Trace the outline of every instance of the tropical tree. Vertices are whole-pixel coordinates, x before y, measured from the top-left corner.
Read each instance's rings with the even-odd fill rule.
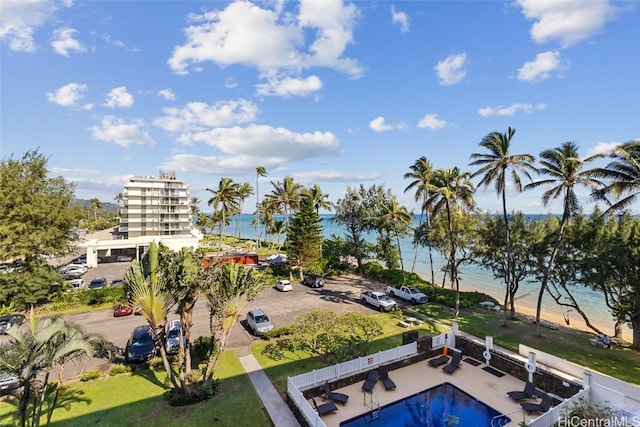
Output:
[[[594,192],[594,196],[599,199],[606,200],[608,195],[613,195],[616,201],[610,205],[604,214],[609,214],[626,209],[640,197],[640,141],[630,141],[615,148],[610,156],[613,160],[603,169],[596,169],[593,174],[599,178],[603,178],[611,180],[609,184]]]
[[[459,282],[456,258],[456,234],[453,227],[453,221],[452,212],[454,209],[459,210],[463,208],[472,209],[474,205],[473,195],[474,191],[473,183],[469,180],[470,172],[462,172],[456,167],[452,169],[437,169],[429,186],[429,197],[425,202],[427,209],[430,209],[434,217],[442,215],[446,215],[448,233],[450,246],[449,251],[449,259],[450,273],[452,288],[455,283],[456,295],[456,305],[454,318],[459,315]]]
[[[98,219],[97,214],[99,210],[102,206],[102,204],[99,199],[95,198],[90,199],[89,207],[92,212],[93,212],[94,220],[96,223]]]
[[[514,155],[510,154],[511,142],[516,130],[510,127],[505,133],[493,132],[484,137],[479,145],[486,149],[489,153],[473,153],[470,159],[476,159],[469,164],[480,168],[471,175],[471,179],[482,174],[478,187],[488,188],[490,184],[494,183],[497,194],[502,200],[504,227],[504,238],[506,246],[505,272],[505,294],[503,316],[503,325],[506,325],[507,317],[507,308],[509,304],[509,295],[515,294],[511,291],[515,284],[511,279],[514,270],[510,235],[509,218],[507,211],[506,198],[507,174],[511,169],[511,177],[516,191],[521,192],[523,188],[519,172],[531,179],[530,173],[535,171],[535,167],[531,164],[534,160],[534,156],[527,154],[520,154]]]
[[[426,217],[426,225],[427,231],[431,226],[431,216],[429,212],[425,207],[425,202],[429,197],[429,184],[433,174],[433,169],[432,165],[424,155],[414,162],[410,167],[410,171],[404,174],[404,179],[412,179],[411,183],[405,188],[404,192],[415,189],[414,198],[416,202],[421,202],[421,211],[419,223],[415,233],[418,233],[422,228],[423,221]],[[431,273],[431,283],[435,283],[435,277],[433,261],[432,247],[427,238],[426,243],[428,247],[430,271]],[[417,261],[419,242],[420,239],[414,237],[414,243],[415,249],[414,258],[411,271],[415,271],[415,265]]]
[[[196,224],[200,229],[204,234],[205,229],[211,225],[211,220],[210,216],[203,212],[199,212],[197,215],[196,220]]]
[[[205,189],[214,195],[208,200],[208,205],[213,207],[214,213],[219,212],[221,216],[220,227],[220,241],[219,246],[222,251],[224,231],[227,224],[227,219],[238,212],[239,204],[239,194],[238,196],[239,185],[230,178],[225,177],[220,179],[217,189],[213,190],[209,188]]]
[[[253,188],[247,181],[242,184],[238,185],[237,192],[238,190],[238,213],[242,215],[243,206],[245,201],[249,196],[253,194]],[[239,239],[241,238],[240,234],[240,230],[241,220],[236,223],[236,233]]]
[[[365,203],[366,197],[366,190],[361,184],[359,188],[347,187],[344,197],[338,200],[335,206],[336,215],[330,220],[345,227],[347,232],[346,239],[347,252],[351,254],[356,260],[358,268],[362,267],[364,260],[368,253],[368,246],[364,237],[367,230],[367,219],[370,215],[370,211],[368,207]]]
[[[224,349],[229,335],[247,302],[255,298],[265,285],[264,279],[260,273],[235,263],[206,268],[204,282],[205,287],[204,292],[207,297],[210,317],[210,330],[212,337],[219,343],[217,352],[211,354],[204,373],[204,380],[208,385],[212,382],[219,359]]]
[[[401,250],[400,239],[400,235],[405,236],[408,234],[412,220],[412,215],[405,206],[401,206],[395,196],[394,197],[387,199],[382,206],[382,215],[381,219],[383,224],[387,227],[390,227],[394,234],[396,239],[396,243],[398,250],[401,268],[404,277],[404,267]]]
[[[58,317],[43,318],[36,320],[32,308],[29,327],[13,327],[7,331],[13,342],[0,345],[0,363],[3,372],[8,372],[17,376],[21,386],[16,415],[22,427],[40,425],[43,415],[48,426],[54,411],[59,405],[64,388],[62,383],[64,365],[70,361],[78,361],[86,357],[91,357],[95,351],[107,345],[104,339],[101,335],[87,333],[81,326]],[[50,377],[56,369],[58,374],[57,381],[50,381]]]
[[[285,225],[288,228],[290,216],[292,212],[298,209],[300,200],[304,187],[300,184],[295,182],[293,178],[289,176],[286,176],[283,181],[271,182],[273,189],[271,195],[274,201],[278,203],[282,209],[284,216]]]
[[[320,262],[322,257],[322,244],[323,240],[321,219],[315,209],[311,198],[303,198],[300,203],[300,210],[294,214],[289,228],[284,246],[287,253],[289,262],[299,267],[300,279],[303,280],[303,271],[308,265]]]
[[[262,223],[261,219],[261,215],[259,191],[259,178],[267,176],[267,172],[265,166],[257,166],[256,169],[256,212],[257,219],[256,223],[259,227]],[[260,247],[260,238],[258,238],[258,247]]]
[[[196,217],[199,215],[200,211],[199,205],[200,201],[201,200],[197,197],[195,196],[190,199],[189,205],[190,213],[191,217]]]
[[[303,195],[311,199],[317,214],[319,214],[319,209],[324,209],[330,211],[333,209],[333,203],[329,200],[329,194],[323,193],[321,188],[318,184],[314,184],[314,186],[306,190],[306,193],[303,193]]]
[[[578,151],[578,147],[573,141],[563,143],[560,147],[543,151],[540,155],[540,165],[538,169],[538,173],[549,177],[525,185],[525,189],[531,189],[551,185],[553,187],[543,193],[542,198],[543,205],[547,206],[549,202],[562,196],[563,210],[562,217],[542,280],[538,297],[536,313],[537,334],[540,335],[540,322],[542,302],[560,245],[565,227],[571,216],[577,212],[580,205],[575,189],[576,185],[582,185],[593,191],[597,191],[603,184],[596,179],[597,173],[592,169],[584,169],[588,164],[602,155],[596,155],[580,158]]]
[[[120,206],[120,205],[124,200],[124,196],[123,192],[118,192],[120,193],[116,193],[113,200]]]
[[[159,278],[159,251],[156,243],[152,242],[142,261],[133,260],[131,267],[125,273],[126,292],[128,296],[130,306],[138,308],[148,324],[157,349],[159,350],[167,376],[176,390],[180,392],[186,391],[184,382],[180,383],[170,365],[165,348],[165,322],[175,303],[171,295],[163,286]]]

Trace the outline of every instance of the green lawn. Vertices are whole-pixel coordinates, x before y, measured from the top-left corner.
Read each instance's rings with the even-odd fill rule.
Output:
[[[184,407],[173,407],[168,405],[163,395],[166,388],[164,371],[143,370],[138,372],[100,379],[85,383],[76,383],[70,388],[81,393],[80,398],[87,401],[75,402],[66,409],[60,408],[54,412],[52,425],[59,426],[145,426],[161,426],[165,427],[200,426],[212,424],[218,426],[241,427],[268,426],[270,421],[251,383],[235,353],[227,350],[221,358],[217,377],[223,380],[223,391],[208,401]],[[15,407],[7,402],[0,402],[0,425],[12,425],[11,415]]]

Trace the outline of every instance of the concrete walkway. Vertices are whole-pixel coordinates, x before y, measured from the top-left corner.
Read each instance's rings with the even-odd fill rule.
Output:
[[[267,411],[274,425],[278,427],[300,427],[300,425],[287,405],[281,397],[257,361],[252,354],[246,354],[239,358],[265,408]]]

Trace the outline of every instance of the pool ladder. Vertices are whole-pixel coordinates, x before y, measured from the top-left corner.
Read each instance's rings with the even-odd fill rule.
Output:
[[[374,392],[368,392],[370,393],[364,392],[364,403],[370,410],[370,420],[367,422],[377,421],[380,417],[380,405],[378,401],[374,399]],[[367,393],[370,397],[369,402],[366,401]]]
[[[512,411],[505,414],[501,414],[493,417],[491,420],[490,426],[493,427],[502,427],[508,423],[507,419],[509,419],[505,416],[516,413],[522,413],[523,415],[523,423],[525,422],[524,411],[521,409],[513,411]]]

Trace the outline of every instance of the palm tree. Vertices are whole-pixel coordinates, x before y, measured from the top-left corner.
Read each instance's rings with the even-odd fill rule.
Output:
[[[115,195],[113,200],[114,200],[119,207],[120,205],[124,200],[124,194],[121,192],[120,192]]]
[[[244,182],[244,183],[238,186],[238,194],[239,206],[238,208],[239,214],[242,214],[242,211],[245,200],[253,193],[253,188],[248,182]],[[238,221],[236,225],[236,231],[239,240],[241,238],[240,233],[240,221]]]
[[[90,356],[97,350],[105,345],[105,339],[99,335],[87,333],[81,326],[58,317],[43,318],[37,320],[31,310],[30,327],[12,328],[7,331],[13,343],[0,345],[0,358],[3,372],[10,372],[19,378],[22,391],[20,395],[16,414],[21,426],[39,426],[44,403],[47,399],[49,393],[53,393],[46,412],[46,423],[49,424],[53,412],[58,405],[58,399],[63,390],[62,382],[64,365],[70,361],[77,361]],[[49,381],[51,373],[58,369],[57,385]]]
[[[399,230],[407,230],[412,220],[412,216],[408,211],[406,207],[399,204],[397,199],[394,197],[387,201],[382,207],[382,220],[385,222],[390,224],[394,232],[399,253],[400,262],[404,281],[404,268],[399,237]]]
[[[158,248],[155,242],[152,242],[145,256],[144,265],[138,261],[133,261],[131,266],[125,273],[125,279],[130,306],[139,308],[141,315],[146,319],[157,348],[160,352],[165,370],[174,388],[179,391],[185,391],[185,384],[178,382],[168,360],[165,345],[165,321],[175,303],[170,293],[164,289],[158,276],[159,265],[158,256]]]
[[[222,250],[223,242],[223,237],[227,219],[238,211],[239,198],[238,193],[239,185],[230,178],[220,178],[218,188],[214,190],[207,188],[206,190],[212,193],[214,195],[208,200],[208,205],[213,207],[214,211],[218,211],[218,207],[220,207],[221,217],[219,250]]]
[[[197,217],[200,212],[200,209],[198,205],[200,201],[199,197],[193,196],[195,197],[192,197],[189,203],[190,215],[191,213],[192,217]]]
[[[267,176],[267,172],[265,166],[257,166],[256,169],[256,210],[257,222],[256,220],[257,226],[260,226],[261,222],[260,202],[259,195],[259,177],[263,177]],[[258,247],[260,247],[260,238],[258,238]]]
[[[598,154],[581,159],[578,153],[578,147],[573,141],[563,143],[560,147],[543,151],[540,155],[541,159],[538,173],[550,177],[525,185],[526,190],[536,188],[545,185],[553,185],[553,187],[543,193],[542,198],[543,205],[547,206],[550,201],[559,197],[563,197],[563,212],[561,221],[543,278],[538,297],[536,314],[537,334],[540,335],[540,323],[542,299],[550,277],[563,235],[565,227],[570,218],[578,211],[580,205],[575,190],[576,185],[583,185],[594,191],[598,190],[603,184],[594,178],[598,173],[593,170],[584,170],[585,166],[592,161],[603,156]]]
[[[228,337],[247,302],[253,300],[264,286],[263,278],[252,270],[235,263],[222,265],[221,269],[207,269],[205,280],[205,294],[207,298],[210,312],[210,334],[219,342],[218,351],[211,355],[204,373],[204,379],[208,382],[212,381],[220,356],[223,352]]]
[[[210,218],[207,214],[203,212],[199,212],[196,218],[196,224],[200,229],[204,234],[204,232],[206,227],[209,227],[211,220]]]
[[[414,179],[404,190],[405,193],[411,189],[415,188],[414,199],[418,202],[422,199],[421,208],[421,212],[418,230],[422,228],[423,217],[426,215],[426,220],[427,230],[431,228],[430,213],[425,207],[424,203],[429,197],[429,184],[433,175],[433,170],[432,165],[424,155],[414,162],[410,167],[411,171],[404,174],[404,179]],[[432,245],[427,238],[430,264],[431,283],[435,283],[435,277],[433,265]],[[415,242],[414,238],[415,252],[411,271],[415,271],[415,266],[417,259],[419,245]]]
[[[281,206],[284,212],[284,216],[285,226],[288,227],[289,223],[289,217],[292,211],[296,210],[299,206],[299,202],[303,189],[302,185],[296,183],[292,177],[288,176],[281,182],[271,182],[274,188],[272,191],[271,195]]]
[[[640,141],[630,141],[615,148],[610,156],[613,160],[603,169],[595,169],[595,176],[613,181],[593,194],[597,199],[606,200],[606,196],[610,194],[614,195],[617,201],[609,206],[609,208],[603,213],[608,214],[624,210],[637,200],[640,194]],[[620,199],[624,193],[630,193],[626,196]]]
[[[470,165],[480,165],[479,169],[471,175],[471,179],[481,174],[483,176],[477,187],[483,186],[485,190],[491,183],[495,183],[496,192],[502,199],[503,217],[505,225],[504,236],[507,254],[505,262],[505,295],[503,315],[503,325],[506,325],[508,301],[511,289],[513,285],[511,280],[513,265],[509,221],[506,203],[506,191],[507,171],[511,168],[511,177],[518,193],[522,191],[522,184],[518,171],[531,179],[530,172],[535,172],[535,167],[531,164],[534,160],[534,156],[526,154],[511,155],[509,152],[513,136],[517,130],[509,127],[506,133],[493,132],[484,137],[479,145],[487,149],[488,153],[475,153],[471,155],[471,159],[476,159]]]
[[[426,207],[433,213],[435,218],[445,212],[447,221],[450,248],[449,261],[452,286],[455,284],[456,290],[456,305],[454,318],[459,315],[459,282],[456,259],[456,239],[452,221],[452,210],[464,208],[472,209],[474,206],[473,196],[474,190],[474,184],[469,180],[470,172],[462,172],[456,167],[452,169],[439,169],[435,171],[429,187],[430,196],[425,202]]]
[[[97,222],[97,214],[98,210],[102,207],[102,205],[99,199],[95,198],[94,198],[90,200],[89,206],[92,211],[93,211],[94,217],[94,222]]]
[[[312,200],[315,210],[318,215],[321,208],[330,211],[332,210],[334,205],[329,199],[329,194],[323,193],[321,188],[318,184],[314,184],[314,186],[306,190],[305,196]]]

